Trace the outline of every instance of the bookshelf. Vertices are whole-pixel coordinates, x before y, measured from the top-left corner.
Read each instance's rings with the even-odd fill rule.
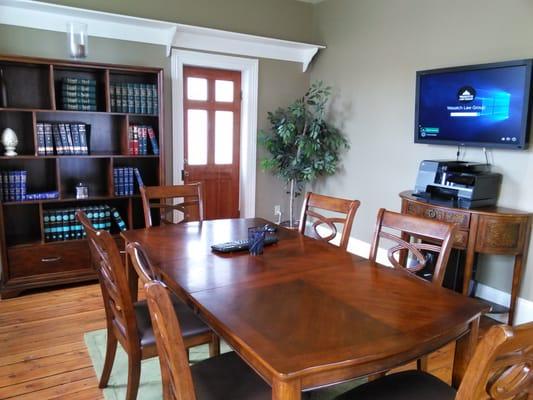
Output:
[[[58,192],[55,199],[2,201],[0,209],[0,245],[2,266],[0,284],[0,297],[5,298],[18,296],[23,290],[96,279],[96,275],[90,264],[90,254],[86,239],[74,239],[49,241],[48,228],[43,218],[52,211],[105,205],[119,212],[128,229],[144,227],[142,206],[137,185],[130,196],[115,196],[113,169],[118,168],[137,168],[146,186],[164,183],[164,166],[162,154],[154,154],[149,138],[147,154],[139,155],[130,154],[131,125],[152,127],[159,149],[163,149],[162,83],[164,79],[162,69],[0,55],[0,67],[4,72],[8,101],[7,107],[0,108],[0,132],[9,127],[15,131],[19,142],[16,149],[18,155],[13,157],[4,156],[4,148],[0,146],[0,172],[25,170],[27,175],[26,188],[27,193]],[[44,155],[39,152],[38,123],[67,123],[86,124],[89,154],[58,155],[57,153]],[[64,83],[71,78],[90,81],[95,88],[93,100],[96,104],[95,111],[80,111],[64,110]],[[154,88],[152,102],[140,112],[116,112],[116,87],[123,88],[126,100],[126,91],[144,86]],[[88,187],[89,197],[76,200],[76,185],[81,182]],[[119,236],[120,228],[112,222],[110,230],[122,248],[123,243]],[[140,102],[147,100],[139,97],[128,111],[141,111]]]

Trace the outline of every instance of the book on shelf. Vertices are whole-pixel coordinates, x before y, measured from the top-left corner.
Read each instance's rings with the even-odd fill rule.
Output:
[[[39,155],[46,155],[46,146],[44,128],[44,123],[40,122],[36,124],[37,136],[37,142],[38,146],[37,153]]]
[[[154,155],[159,155],[159,148],[156,135],[154,129],[150,126],[146,125],[130,124],[128,128],[128,154],[133,155],[148,155],[148,141],[150,141],[152,151]]]
[[[153,115],[158,113],[158,98],[157,85],[155,84],[137,83],[110,83],[110,95],[111,111],[125,113],[148,114]]]
[[[24,200],[43,200],[58,199],[59,197],[59,192],[57,191],[47,191],[49,192],[28,193],[25,195]]]
[[[45,122],[37,122],[38,149],[37,155],[89,155],[88,141],[89,143],[88,134],[91,125],[78,122],[55,122],[51,123]]]
[[[21,201],[25,200],[26,196],[27,186],[27,171],[23,170],[15,170],[13,171],[1,171],[0,173],[2,201],[7,202]]]
[[[128,229],[118,210],[105,204],[101,204],[75,208],[71,207],[67,208],[49,209],[43,210],[43,222],[45,242],[76,240],[82,239],[86,236],[82,226],[75,216],[77,210],[84,211],[93,226],[97,230],[104,230],[111,231],[112,227],[112,222],[114,221],[118,229],[122,231]]]
[[[45,146],[45,155],[53,155],[54,153],[53,141],[52,126],[50,123],[45,123],[44,126]]]
[[[66,110],[79,111],[97,111],[96,88],[96,80],[70,77],[65,77],[62,81],[61,99],[62,108]]]
[[[128,167],[119,167],[113,169],[113,176],[114,196],[132,196],[135,192],[135,180],[137,183],[138,188],[144,185],[140,172],[138,168]]]

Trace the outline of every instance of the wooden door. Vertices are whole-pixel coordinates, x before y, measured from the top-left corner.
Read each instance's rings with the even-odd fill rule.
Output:
[[[241,71],[234,71],[185,66],[184,71],[184,164],[183,179],[185,183],[202,182],[204,190],[204,219],[239,218],[239,177],[241,98]]]

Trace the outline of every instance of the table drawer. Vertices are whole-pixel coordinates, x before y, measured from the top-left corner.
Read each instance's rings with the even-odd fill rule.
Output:
[[[429,219],[433,219],[457,224],[462,229],[469,230],[470,218],[470,214],[458,211],[448,209],[444,209],[429,205],[425,205],[409,202],[406,208],[406,213],[411,215],[423,217]]]
[[[87,241],[74,241],[72,242],[66,242],[52,243],[30,246],[24,246],[8,249],[9,274],[11,278],[23,277],[44,274],[66,272],[84,269],[91,269],[90,260],[90,253]]]

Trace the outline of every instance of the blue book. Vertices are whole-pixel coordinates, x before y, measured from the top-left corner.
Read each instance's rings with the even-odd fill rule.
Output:
[[[114,195],[117,196],[118,196],[118,168],[114,168],[113,171],[113,179]]]
[[[120,231],[124,231],[128,228],[127,227],[124,221],[120,215],[116,208],[112,207],[111,210],[111,214]]]
[[[137,182],[139,188],[144,186],[144,185],[140,172],[138,168],[134,168],[134,172]]]
[[[43,218],[44,236],[45,242],[47,242],[51,241],[51,235],[50,216],[50,211],[46,210],[43,210]]]
[[[158,145],[157,138],[154,131],[152,127],[148,127],[147,129],[148,133],[148,138],[149,136],[152,147],[152,150],[154,155],[159,155],[159,149]]]
[[[131,168],[126,168],[126,172],[127,192],[126,194],[129,196],[133,195],[134,189],[134,175],[133,168],[129,167]]]

